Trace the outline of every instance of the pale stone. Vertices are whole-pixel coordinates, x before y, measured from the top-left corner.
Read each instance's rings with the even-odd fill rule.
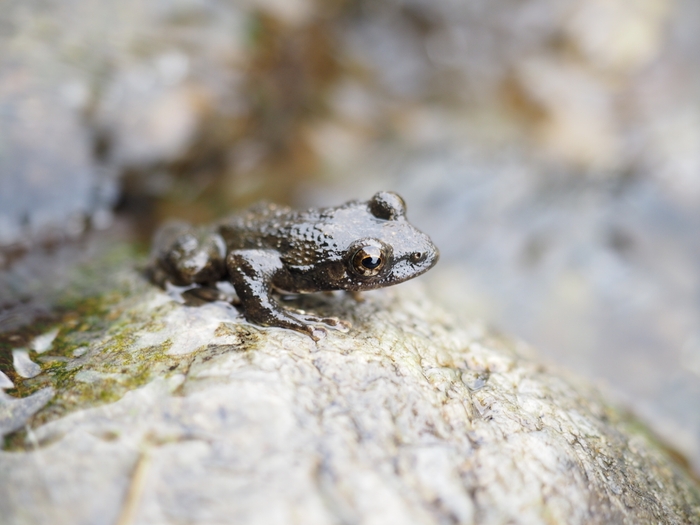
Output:
[[[29,356],[27,351],[23,349],[17,349],[12,351],[13,359],[13,365],[16,372],[23,378],[31,378],[36,376],[41,373],[41,368],[37,363],[33,362]]]
[[[51,348],[53,342],[57,336],[59,332],[59,328],[56,328],[46,333],[36,337],[30,345],[30,348],[40,354],[45,352]]]
[[[7,525],[40,523],[71,524],[233,523],[242,524],[533,523],[599,524],[618,523],[691,523],[700,519],[700,494],[690,478],[630,422],[599,398],[597,392],[539,364],[521,344],[493,335],[473,321],[454,319],[425,298],[421,286],[405,285],[399,289],[371,293],[362,304],[341,296],[308,299],[304,307],[351,319],[354,327],[347,333],[331,332],[317,343],[299,332],[248,325],[235,310],[211,305],[215,330],[199,315],[184,323],[180,317],[196,310],[169,299],[165,293],[143,285],[137,295],[114,307],[116,328],[89,344],[89,351],[74,364],[81,369],[76,380],[90,380],[92,388],[114,383],[115,378],[90,372],[128,353],[136,363],[159,344],[161,356],[182,361],[171,367],[153,364],[151,381],[126,393],[116,402],[74,411],[30,430],[25,451],[0,452],[0,507]],[[70,385],[57,393],[57,402],[72,395]],[[149,328],[156,335],[143,347]],[[127,381],[131,369],[121,369]],[[178,347],[175,357],[166,352]]]
[[[25,426],[28,420],[51,400],[55,391],[51,388],[46,388],[36,392],[33,394],[24,398],[14,398],[0,390],[0,437],[20,429]]]

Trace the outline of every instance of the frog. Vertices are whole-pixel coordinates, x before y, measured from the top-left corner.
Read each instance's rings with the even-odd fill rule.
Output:
[[[315,316],[285,308],[278,299],[281,295],[341,291],[350,292],[357,298],[361,292],[398,284],[423,274],[437,263],[440,253],[429,237],[407,221],[405,201],[396,192],[379,191],[366,201],[352,200],[336,207],[315,208],[299,211],[286,206],[262,202],[210,225],[195,227],[183,222],[170,222],[161,227],[154,237],[149,274],[158,285],[216,290],[217,283],[228,281],[235,291],[238,305],[247,321],[255,325],[284,328],[306,334],[316,341],[325,336],[327,328],[349,329],[351,323],[336,318]]]

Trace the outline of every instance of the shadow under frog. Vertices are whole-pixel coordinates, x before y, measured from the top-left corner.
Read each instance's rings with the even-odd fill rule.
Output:
[[[412,226],[405,218],[406,205],[400,195],[390,192],[378,192],[368,201],[350,201],[340,206],[300,211],[268,203],[260,203],[240,213],[207,227],[194,228],[182,222],[167,223],[157,232],[154,241],[150,271],[153,280],[162,286],[168,281],[177,286],[199,285],[214,288],[217,282],[227,280],[234,286],[245,318],[253,324],[286,328],[305,333],[317,341],[325,332],[318,324],[343,328],[349,324],[334,318],[322,318],[299,313],[281,307],[273,293],[303,293],[341,290],[356,292],[397,284],[422,274],[437,262],[439,254],[429,237]]]

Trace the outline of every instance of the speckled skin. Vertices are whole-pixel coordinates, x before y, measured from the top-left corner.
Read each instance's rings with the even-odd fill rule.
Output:
[[[339,290],[357,292],[396,284],[420,275],[432,267],[438,261],[438,250],[427,236],[408,223],[405,216],[405,205],[400,196],[390,192],[379,192],[366,202],[352,201],[337,207],[298,211],[272,204],[261,203],[210,227],[194,229],[183,223],[172,223],[165,226],[157,233],[154,243],[152,274],[158,283],[169,281],[177,285],[212,285],[218,281],[229,280],[233,285],[240,300],[245,318],[256,324],[283,327],[306,333],[317,339],[324,332],[313,323],[336,326],[344,324],[336,319],[323,319],[295,314],[281,307],[273,297],[273,291],[297,293]]]

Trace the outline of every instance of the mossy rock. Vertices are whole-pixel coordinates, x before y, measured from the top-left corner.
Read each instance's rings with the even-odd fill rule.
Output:
[[[28,427],[10,434],[0,455],[0,502],[4,523],[124,524],[129,523],[466,523],[491,524],[502,523],[700,523],[700,493],[696,484],[634,420],[605,402],[595,390],[539,363],[526,346],[489,332],[479,323],[457,320],[426,299],[419,282],[370,293],[362,303],[343,295],[305,297],[289,305],[344,318],[354,323],[349,333],[331,332],[319,342],[293,331],[249,325],[234,307],[220,302],[188,307],[146,281],[135,269],[126,269],[117,292],[105,295],[86,314],[63,326],[50,351],[32,357],[43,365],[43,373],[8,392],[20,396],[52,389],[53,399],[27,421]]]

